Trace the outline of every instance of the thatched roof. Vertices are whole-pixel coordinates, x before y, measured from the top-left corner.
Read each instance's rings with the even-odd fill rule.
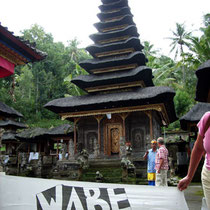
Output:
[[[95,43],[99,42],[103,40],[106,40],[118,37],[126,36],[135,37],[139,37],[139,35],[137,31],[137,29],[135,25],[131,25],[121,30],[114,31],[103,33],[101,33],[101,32],[90,35],[90,37]]]
[[[100,12],[102,13],[97,14],[97,17],[102,21],[107,20],[105,19],[109,19],[113,17],[118,17],[123,16],[127,14],[131,14],[130,8],[128,7],[122,7],[118,12],[118,10],[115,12],[110,13],[104,12]]]
[[[103,4],[109,4],[114,2],[118,2],[120,0],[101,0]]]
[[[46,128],[38,128],[40,127],[35,128],[27,129],[21,132],[16,135],[17,138],[23,140],[30,140],[32,141],[41,138],[46,138],[50,136],[52,137],[53,136],[68,135],[73,132],[73,130],[72,126],[68,124],[66,124],[53,128],[48,129]]]
[[[192,107],[191,110],[182,117],[180,119],[181,128],[184,130],[187,130],[188,128],[188,123],[195,123],[197,124],[205,113],[208,111],[210,111],[210,104],[206,103],[198,103]]]
[[[149,67],[145,66],[140,66],[136,68],[128,71],[116,72],[111,73],[107,74],[103,74],[95,75],[92,74],[88,75],[81,75],[73,79],[71,82],[83,89],[91,87],[94,87],[106,85],[118,84],[131,82],[138,81],[144,81],[145,85],[148,86],[154,86],[152,79],[152,71]]]
[[[48,134],[49,135],[53,136],[54,134],[55,136],[62,135],[67,135],[73,132],[73,127],[71,125],[67,124],[63,124],[63,125],[58,126],[54,128],[49,129]]]
[[[146,64],[146,60],[145,56],[142,52],[138,51],[133,53],[132,53],[129,55],[124,56],[115,58],[99,59],[91,59],[80,62],[79,65],[83,68],[87,71],[87,72],[92,73],[96,68],[99,73],[100,71],[100,69],[109,68],[109,67],[111,68],[124,65],[133,64],[138,64],[138,66],[141,66]]]
[[[135,25],[135,23],[133,21],[133,15],[129,14],[127,14],[117,20],[116,21],[100,22],[94,24],[94,25],[98,31],[103,32],[103,29],[111,28],[112,27],[122,25]]]
[[[16,129],[22,128],[26,128],[27,126],[25,124],[18,122],[17,122],[10,120],[5,121],[1,120],[0,121],[0,127],[4,128],[5,127],[14,127]]]
[[[9,106],[5,104],[0,101],[0,115],[7,117],[15,117],[13,118],[18,117],[23,117],[23,115],[11,107],[9,107]]]
[[[198,78],[196,89],[196,100],[202,102],[209,102],[210,98],[208,98],[208,95],[210,91],[210,60],[208,60],[200,66],[196,72],[196,75]]]
[[[104,12],[110,10],[111,10],[122,7],[128,6],[128,0],[120,0],[116,1],[112,2],[114,3],[104,4],[100,6],[99,7],[100,10]]]
[[[96,54],[99,53],[107,52],[112,51],[120,50],[130,48],[132,48],[136,51],[142,51],[143,47],[144,48],[141,44],[139,38],[135,37],[130,37],[130,38],[124,41],[119,42],[115,43],[108,44],[102,45],[97,44],[89,45],[86,49],[93,57],[97,57]]]
[[[14,132],[4,132],[2,136],[2,142],[5,143],[8,141],[18,141],[16,138],[16,133]]]
[[[105,94],[89,95],[71,97],[56,99],[47,103],[44,107],[56,113],[63,113],[79,111],[100,110],[112,108],[130,107],[135,106],[142,105],[146,105],[160,103],[164,103],[166,107],[169,117],[170,121],[172,122],[176,119],[176,115],[174,111],[173,99],[175,92],[171,88],[167,87],[148,87],[144,88],[140,88],[134,91],[122,92]]]

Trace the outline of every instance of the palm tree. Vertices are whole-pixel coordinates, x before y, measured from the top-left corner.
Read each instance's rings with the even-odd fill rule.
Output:
[[[168,39],[172,40],[172,43],[169,45],[172,47],[170,51],[171,52],[175,50],[175,59],[176,59],[178,54],[183,55],[184,51],[183,47],[185,46],[190,47],[190,43],[188,42],[190,35],[191,37],[191,32],[187,32],[185,28],[185,25],[183,24],[176,23],[176,31],[172,31],[173,35],[173,37],[168,37]]]

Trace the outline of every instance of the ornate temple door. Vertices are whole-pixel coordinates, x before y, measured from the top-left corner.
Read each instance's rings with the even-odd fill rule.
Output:
[[[108,119],[104,120],[103,124],[104,126],[104,154],[111,156],[112,155],[119,154],[120,150],[120,138],[123,134],[123,125],[121,117],[117,115],[114,115],[110,120]]]
[[[107,127],[107,154],[110,155],[115,154],[119,154],[120,144],[120,138],[122,135],[122,125],[120,124],[108,124]]]

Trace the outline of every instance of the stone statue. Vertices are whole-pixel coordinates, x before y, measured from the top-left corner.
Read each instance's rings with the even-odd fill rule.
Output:
[[[100,182],[99,183],[103,181],[103,175],[98,171],[97,170],[95,178],[96,182]]]
[[[125,141],[125,137],[120,137],[120,158],[124,157],[126,154],[126,148]]]
[[[89,166],[88,162],[89,152],[88,154],[87,150],[83,149],[80,153],[79,158],[78,156],[77,161],[80,165],[80,168],[85,169],[87,169]]]
[[[66,158],[67,149],[67,145],[64,143],[62,143],[61,152],[62,156],[62,160],[65,160]]]
[[[69,160],[74,160],[74,143],[72,139],[70,139],[69,144]]]
[[[99,145],[96,138],[94,141],[94,157],[97,158],[100,154],[99,147]]]

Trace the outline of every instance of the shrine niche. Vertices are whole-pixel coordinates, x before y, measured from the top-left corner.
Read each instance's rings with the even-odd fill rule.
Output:
[[[145,149],[145,131],[142,129],[134,128],[136,129],[132,129],[131,133],[132,139],[131,137],[132,141],[131,139],[133,149],[138,150],[144,151]]]
[[[85,140],[85,148],[88,150],[89,154],[93,153],[94,151],[94,147],[97,140],[97,132],[89,131],[91,132],[87,132]]]

